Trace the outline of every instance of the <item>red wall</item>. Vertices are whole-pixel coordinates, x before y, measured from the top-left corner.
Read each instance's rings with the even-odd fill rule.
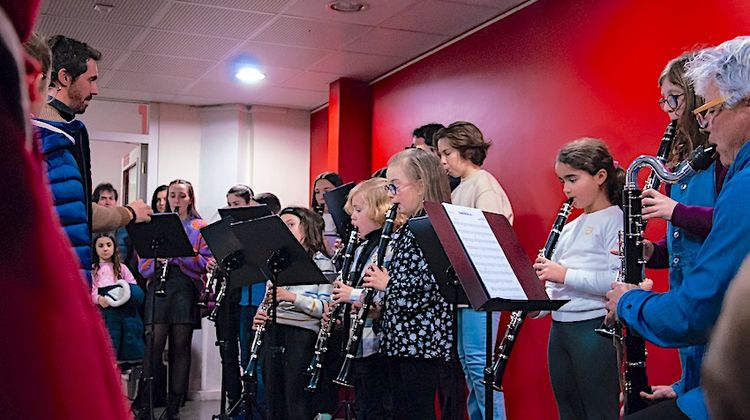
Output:
[[[409,143],[412,129],[427,122],[473,121],[494,144],[484,165],[504,185],[514,207],[516,231],[530,259],[536,255],[564,198],[552,167],[560,145],[584,135],[605,139],[623,167],[639,154],[654,154],[668,120],[655,104],[659,97],[656,78],[669,59],[700,44],[714,44],[745,33],[750,26],[750,2],[731,0],[716,1],[654,0],[542,0],[432,55],[373,86],[372,171],[385,165],[389,157]],[[556,409],[548,379],[546,350],[550,319],[528,321],[510,361],[505,381],[507,410],[509,419],[555,419]],[[652,384],[668,384],[679,377],[679,365],[675,351],[651,347],[649,354],[649,373]],[[649,235],[657,240],[664,233],[664,224],[650,223]],[[656,287],[664,290],[664,273],[648,273],[660,283]]]

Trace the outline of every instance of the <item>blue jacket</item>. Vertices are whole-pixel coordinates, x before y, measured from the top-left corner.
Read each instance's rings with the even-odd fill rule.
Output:
[[[695,265],[684,273],[683,284],[678,289],[663,293],[658,293],[636,289],[626,292],[619,301],[617,311],[619,318],[634,331],[655,344],[664,347],[683,347],[707,343],[711,331],[717,320],[726,290],[739,269],[744,258],[750,251],[750,201],[750,141],[742,146],[727,174],[724,186],[718,197],[714,208],[712,229],[696,257]],[[679,397],[677,403],[682,412],[694,419],[707,419],[708,415],[701,387],[696,387]],[[692,374],[700,375],[701,363],[697,363]]]
[[[84,124],[77,120],[65,122],[42,120],[36,119],[33,123],[39,133],[55,208],[61,223],[81,263],[81,268],[90,284],[91,252],[91,231],[90,227],[91,211],[90,195],[88,191],[90,183],[88,168],[82,170],[80,162],[84,159],[76,156],[81,156],[79,143],[88,141],[88,136]]]

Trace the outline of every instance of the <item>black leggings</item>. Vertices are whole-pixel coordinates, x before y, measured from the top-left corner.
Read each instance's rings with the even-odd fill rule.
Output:
[[[407,420],[418,419],[435,419],[435,397],[441,360],[435,359],[427,359],[396,357],[387,357],[391,394],[394,407],[394,418]]]
[[[170,342],[169,369],[169,393],[177,395],[186,395],[188,386],[191,358],[191,346],[193,330],[193,324],[155,324],[151,335],[151,325],[146,327],[146,356],[144,360],[144,377],[151,377],[151,367],[161,363],[161,356],[165,348],[167,338]]]

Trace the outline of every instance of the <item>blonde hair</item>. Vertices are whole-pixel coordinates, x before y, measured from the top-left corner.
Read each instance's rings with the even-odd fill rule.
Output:
[[[353,199],[357,194],[361,194],[367,206],[366,216],[381,227],[385,222],[385,216],[391,204],[388,194],[385,187],[388,183],[386,179],[380,178],[372,178],[359,183],[350,191],[344,209],[350,216],[353,212]]]
[[[423,194],[421,201],[442,202],[446,202],[450,203],[451,196],[448,178],[440,163],[439,158],[434,154],[417,148],[413,148],[399,152],[390,159],[388,163],[388,167],[399,166],[403,169],[407,177],[412,181],[422,181],[423,185]],[[415,214],[422,210],[422,203]]]

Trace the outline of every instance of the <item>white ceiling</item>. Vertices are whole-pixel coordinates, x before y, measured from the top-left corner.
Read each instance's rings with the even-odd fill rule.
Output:
[[[369,81],[471,29],[511,9],[526,0],[364,0],[369,8],[357,13],[334,12],[326,6],[331,0],[44,0],[37,30],[46,35],[62,34],[86,42],[104,54],[99,64],[100,80],[100,97],[197,105],[229,103],[257,104],[312,109],[328,102],[328,83],[343,77]],[[240,59],[254,61],[268,77],[256,85],[243,85],[232,78],[234,63]],[[103,15],[93,9],[97,3],[113,6],[111,13]]]

